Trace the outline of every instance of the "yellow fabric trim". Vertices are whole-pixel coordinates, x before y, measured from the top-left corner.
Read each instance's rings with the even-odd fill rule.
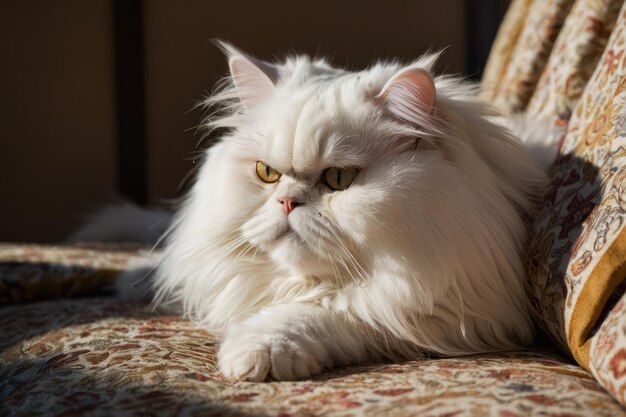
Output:
[[[602,313],[607,301],[617,287],[626,276],[626,229],[623,229],[599,261],[587,279],[573,309],[569,325],[568,343],[574,357],[580,365],[589,371],[589,351],[591,343],[590,333]]]

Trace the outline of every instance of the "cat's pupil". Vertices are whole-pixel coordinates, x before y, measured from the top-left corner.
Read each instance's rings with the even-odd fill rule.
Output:
[[[266,165],[265,168],[266,177],[268,177],[269,179],[270,174],[270,170],[271,170],[269,166]]]
[[[337,171],[336,178],[336,184],[339,186],[341,186],[341,170],[338,169]]]

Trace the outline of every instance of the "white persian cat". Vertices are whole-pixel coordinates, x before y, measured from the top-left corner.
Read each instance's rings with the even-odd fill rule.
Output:
[[[208,128],[227,128],[217,144],[208,149],[194,186],[173,220],[153,281],[157,305],[174,304],[208,330],[224,337],[218,356],[220,372],[235,380],[264,381],[268,376],[280,380],[304,379],[334,366],[387,359],[413,358],[426,354],[449,356],[517,348],[531,341],[534,329],[525,296],[523,254],[527,237],[527,222],[544,187],[544,173],[534,165],[529,152],[499,123],[493,110],[475,97],[475,88],[454,77],[431,75],[436,55],[424,56],[406,67],[397,63],[381,63],[358,73],[333,68],[323,61],[297,55],[279,64],[264,63],[225,45],[230,67],[230,81],[206,103],[223,109],[208,122]]]

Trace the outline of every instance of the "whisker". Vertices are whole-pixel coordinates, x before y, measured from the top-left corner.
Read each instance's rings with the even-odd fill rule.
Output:
[[[348,248],[346,244],[343,240],[339,233],[333,229],[338,229],[336,225],[328,218],[324,216],[321,218],[330,224],[328,225],[316,218],[316,221],[320,227],[331,234],[335,238],[339,248],[345,257],[345,260],[349,262],[358,274],[363,282],[371,279],[371,277],[356,258],[354,256]]]

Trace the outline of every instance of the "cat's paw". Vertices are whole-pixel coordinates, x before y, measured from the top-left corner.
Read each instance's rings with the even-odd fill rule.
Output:
[[[248,350],[238,349],[231,350],[224,352],[224,346],[223,344],[219,354],[218,363],[220,372],[229,379],[256,382],[260,382],[265,380],[270,370],[270,361],[269,350],[263,346],[250,346]]]
[[[305,379],[322,371],[323,366],[313,353],[308,351],[309,347],[294,340],[283,338],[274,338],[264,342],[254,341],[248,338],[227,337],[221,347],[218,356],[218,363],[221,373],[229,379],[260,382],[266,380],[269,374],[275,380],[294,380]]]

